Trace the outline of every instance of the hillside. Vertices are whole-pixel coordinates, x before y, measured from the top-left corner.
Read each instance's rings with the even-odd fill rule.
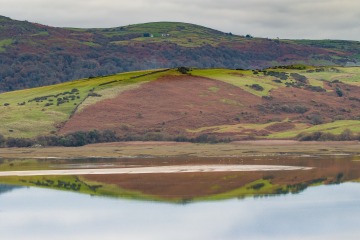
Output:
[[[256,69],[273,66],[294,64],[298,63],[317,66],[324,65],[358,65],[360,58],[360,43],[352,41],[324,40],[320,41],[304,40],[287,40],[256,38],[249,36],[237,36],[230,33],[226,33],[193,24],[170,22],[162,22],[133,25],[103,29],[87,29],[57,28],[24,21],[18,21],[0,16],[0,92],[43,86],[94,76],[101,76],[136,70],[142,70],[158,68],[172,68],[186,65],[191,67],[206,68]]]
[[[51,136],[71,134],[80,131],[89,132],[95,129],[101,131],[111,130],[121,140],[178,140],[210,138],[237,140],[248,139],[291,139],[302,133],[312,133],[320,131],[338,135],[348,128],[355,133],[360,133],[360,67],[306,67],[301,65],[281,68],[267,69],[262,71],[218,69],[179,69],[163,69],[122,73],[110,76],[84,79],[55,85],[0,94],[0,134],[6,137],[24,137]]]

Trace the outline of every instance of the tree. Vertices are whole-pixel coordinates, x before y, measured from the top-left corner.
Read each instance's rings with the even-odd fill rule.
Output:
[[[184,74],[187,74],[191,69],[187,67],[180,67],[177,69],[180,73]]]

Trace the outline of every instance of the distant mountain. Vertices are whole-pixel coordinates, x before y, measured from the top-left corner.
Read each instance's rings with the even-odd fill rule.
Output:
[[[170,22],[149,23],[102,29],[94,29],[56,28],[26,21],[18,21],[5,17],[0,17],[0,91],[7,91],[53,84],[81,78],[106,75],[127,71],[184,66],[182,65],[204,68],[234,68],[254,69],[272,66],[300,63],[310,65],[358,65],[360,61],[360,42],[332,40],[286,40],[259,38],[254,38],[250,35],[244,36],[237,36],[230,33],[226,33],[193,24]]]

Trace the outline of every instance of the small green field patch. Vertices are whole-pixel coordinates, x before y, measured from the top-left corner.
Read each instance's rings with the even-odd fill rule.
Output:
[[[348,129],[352,131],[354,133],[360,133],[360,121],[358,120],[341,120],[333,122],[309,127],[310,126],[300,129],[292,130],[284,132],[270,134],[268,137],[271,138],[293,138],[297,136],[298,134],[303,133],[325,132],[335,134],[337,135],[342,133],[344,130]]]
[[[13,42],[13,39],[3,39],[5,40],[0,40],[0,52],[4,52],[6,51],[6,47],[10,46]]]
[[[192,75],[204,77],[225,82],[240,88],[250,93],[260,97],[268,95],[272,89],[275,89],[279,86],[276,84],[271,82],[267,77],[263,77],[255,75],[250,71],[246,70],[242,71],[238,70],[220,69],[194,69],[191,73]],[[251,87],[255,84],[257,84],[263,88],[262,92]]]

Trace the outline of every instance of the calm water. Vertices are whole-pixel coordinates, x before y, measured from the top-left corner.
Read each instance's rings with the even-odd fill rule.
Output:
[[[257,198],[236,199],[220,201],[191,203],[186,205],[132,200],[127,200],[98,197],[68,192],[36,188],[16,188],[11,191],[5,190],[0,194],[0,239],[32,239],[36,240],[49,239],[101,239],[105,240],[118,239],[132,240],[145,239],[163,240],[205,239],[209,240],[268,239],[359,239],[360,233],[359,223],[360,217],[360,184],[354,183],[343,183],[345,184],[311,187],[300,193]]]

